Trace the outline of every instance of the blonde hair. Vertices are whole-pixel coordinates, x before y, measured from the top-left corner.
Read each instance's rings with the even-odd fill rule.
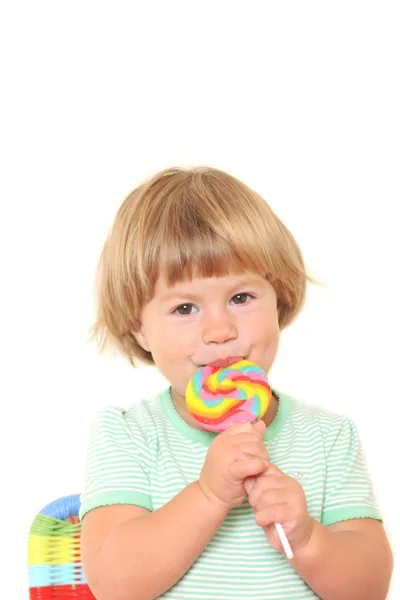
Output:
[[[135,359],[154,365],[152,355],[140,346],[132,333],[139,325],[142,308],[151,300],[158,277],[162,274],[169,285],[189,279],[193,276],[206,277],[226,275],[230,272],[253,271],[267,278],[276,291],[280,329],[287,327],[295,318],[303,306],[307,281],[313,281],[306,273],[301,252],[292,235],[275,214],[263,198],[233,176],[214,168],[200,167],[191,169],[177,168],[166,169],[138,187],[126,198],[118,211],[102,252],[98,267],[96,287],[97,312],[96,321],[90,332],[102,352],[107,345],[119,351],[135,366]]]

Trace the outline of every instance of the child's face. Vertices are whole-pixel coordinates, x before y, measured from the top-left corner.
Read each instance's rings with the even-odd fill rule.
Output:
[[[134,333],[137,340],[146,350],[151,352],[156,366],[171,384],[175,399],[183,401],[187,384],[200,367],[225,357],[241,357],[257,364],[268,373],[276,356],[279,340],[279,331],[276,294],[271,284],[260,275],[249,272],[218,277],[196,278],[168,287],[163,277],[158,278],[153,299],[143,308],[140,329]]]

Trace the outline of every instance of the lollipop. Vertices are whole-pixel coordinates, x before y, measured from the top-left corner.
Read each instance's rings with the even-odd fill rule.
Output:
[[[189,412],[201,427],[210,431],[217,432],[223,431],[235,423],[248,422],[253,422],[263,417],[268,408],[271,396],[271,391],[265,372],[255,364],[245,360],[240,360],[226,367],[212,366],[205,366],[196,373],[189,383],[186,390],[186,401]]]
[[[253,422],[263,417],[267,410],[271,399],[271,389],[264,371],[255,364],[245,360],[239,360],[233,364],[221,366],[205,366],[198,371],[190,381],[186,389],[186,404],[191,415],[201,427],[213,432],[222,432],[235,423]],[[293,558],[293,553],[281,523],[274,523],[287,558]]]

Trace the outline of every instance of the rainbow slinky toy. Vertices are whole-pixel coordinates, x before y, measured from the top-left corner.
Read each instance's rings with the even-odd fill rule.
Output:
[[[271,397],[271,389],[265,372],[254,363],[244,360],[240,360],[227,367],[207,366],[201,368],[190,381],[186,390],[186,399],[187,407],[191,415],[202,428],[214,432],[222,432],[235,423],[248,422],[253,422],[263,417],[268,408]]]

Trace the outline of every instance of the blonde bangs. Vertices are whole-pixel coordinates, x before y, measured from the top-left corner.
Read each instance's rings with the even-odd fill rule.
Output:
[[[171,169],[162,172],[130,194],[118,211],[113,227],[104,247],[98,270],[98,318],[92,333],[102,349],[108,343],[120,350],[134,364],[134,357],[153,363],[152,356],[139,346],[131,332],[140,319],[142,307],[152,298],[158,277],[162,275],[170,286],[195,276],[204,277],[220,276],[247,270],[255,272],[268,279],[276,290],[280,325],[283,330],[294,318],[303,306],[307,276],[300,250],[291,234],[261,197],[237,179],[217,169],[200,168],[191,170]]]
[[[144,271],[152,274],[151,289],[158,275],[162,275],[169,286],[194,277],[209,277],[226,275],[231,272],[254,271],[265,277],[265,265],[258,259],[259,255],[260,245],[254,237],[238,241],[237,236],[232,238],[232,231],[226,231],[226,225],[216,222],[215,215],[208,221],[195,213],[191,206],[191,214],[182,214],[180,222],[176,221],[175,215],[164,213],[162,227],[154,234],[153,251],[144,253]]]

